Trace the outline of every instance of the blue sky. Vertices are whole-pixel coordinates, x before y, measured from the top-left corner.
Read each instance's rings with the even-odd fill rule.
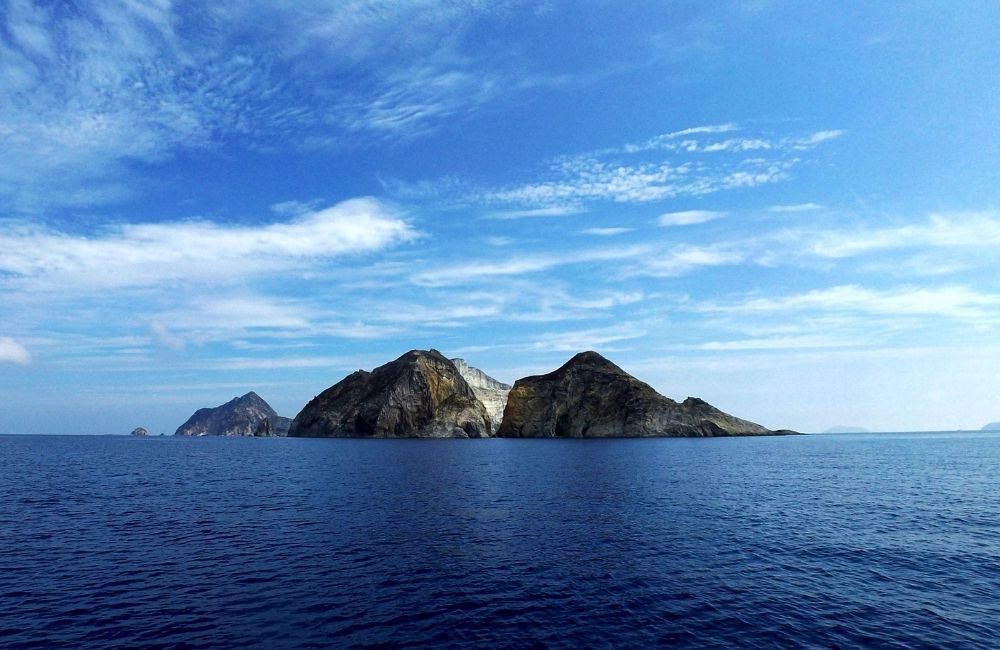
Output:
[[[769,426],[814,431],[847,424],[882,430],[977,428],[1000,415],[1000,5],[993,1],[880,3],[715,2],[424,2],[205,3],[113,0],[69,3],[1,0],[0,21],[0,433],[124,433],[139,425],[170,433],[194,411],[255,389],[285,416],[352,370],[381,364],[412,348],[437,347],[507,381],[553,369],[578,350],[596,349],[673,399],[697,395],[726,410]]]

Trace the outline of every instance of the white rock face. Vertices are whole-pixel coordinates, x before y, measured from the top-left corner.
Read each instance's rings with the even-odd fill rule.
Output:
[[[494,379],[481,370],[468,365],[464,359],[458,358],[451,360],[461,375],[470,386],[478,399],[483,403],[492,422],[492,432],[495,433],[501,423],[511,386]]]

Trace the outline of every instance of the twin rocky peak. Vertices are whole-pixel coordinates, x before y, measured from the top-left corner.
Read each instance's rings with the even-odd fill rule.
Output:
[[[370,372],[359,369],[311,400],[292,421],[279,416],[258,396],[252,392],[217,408],[199,410],[177,431],[177,435],[208,435],[394,438],[470,438],[509,437],[513,438],[692,437],[783,434],[789,431],[773,431],[754,423],[733,417],[694,397],[679,403],[665,397],[595,352],[581,352],[552,373],[518,379],[511,388],[459,359],[450,360],[434,349],[428,351],[414,350]]]

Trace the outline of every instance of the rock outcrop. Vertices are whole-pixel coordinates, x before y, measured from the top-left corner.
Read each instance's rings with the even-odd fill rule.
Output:
[[[291,418],[279,416],[275,416],[261,420],[254,430],[252,435],[255,437],[283,437],[287,436],[292,420]]]
[[[128,435],[135,437],[145,437],[149,435],[147,430],[142,427],[137,427]]]
[[[490,437],[491,421],[485,408],[454,364],[437,351],[414,350],[370,372],[358,370],[311,400],[294,419],[289,434],[294,437],[357,437],[390,438],[420,437],[439,438],[453,437],[472,438]]]
[[[517,380],[510,392],[502,422],[497,435],[501,437],[568,437],[573,438],[670,436],[701,437],[792,433],[771,431],[760,425],[728,415],[700,399],[690,397],[680,404],[665,397],[595,352],[582,352],[552,373]]]
[[[491,420],[491,432],[495,434],[502,420],[504,411],[511,386],[494,379],[481,370],[468,365],[464,359],[456,358],[451,360],[461,375],[471,387],[475,395],[483,404]]]
[[[198,409],[174,434],[180,436],[254,436],[263,422],[267,421],[270,435],[286,435],[290,424],[290,419],[279,416],[267,403],[252,391],[218,407]]]

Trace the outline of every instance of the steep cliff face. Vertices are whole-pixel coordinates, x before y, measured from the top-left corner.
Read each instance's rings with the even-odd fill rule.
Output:
[[[323,392],[308,403],[293,421],[289,435],[301,437],[364,437],[387,438],[418,437],[488,437],[491,433],[491,422],[485,408],[453,363],[435,350],[426,351],[414,350],[370,372],[359,370]]]
[[[511,386],[498,381],[479,369],[468,365],[464,359],[457,358],[451,360],[461,375],[471,387],[475,395],[483,404],[491,420],[491,431],[495,434],[502,420],[504,411]]]
[[[255,437],[282,437],[287,436],[292,420],[288,418],[280,416],[262,419],[256,427],[252,435]]]
[[[272,435],[286,435],[290,419],[279,416],[262,398],[252,391],[218,407],[198,409],[174,434],[181,436],[253,436],[263,421],[268,420]]]
[[[510,391],[502,423],[497,435],[501,437],[613,437],[769,435],[775,433],[757,424],[731,416],[696,398],[689,398],[680,404],[663,396],[595,352],[585,352],[577,355],[556,371],[545,375],[518,379]]]

